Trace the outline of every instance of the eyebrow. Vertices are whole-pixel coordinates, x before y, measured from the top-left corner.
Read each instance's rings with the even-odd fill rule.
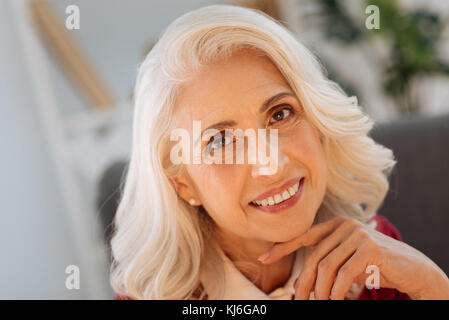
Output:
[[[259,112],[262,113],[271,105],[277,101],[285,97],[285,96],[289,96],[296,97],[293,93],[289,92],[281,92],[266,100],[261,107],[260,106]]]
[[[262,113],[273,104],[279,100],[287,96],[296,97],[293,93],[289,92],[281,92],[271,97],[265,101],[262,105],[259,110],[260,113]],[[221,121],[214,124],[210,126],[202,131],[200,137],[196,140],[195,145],[197,144],[200,139],[203,135],[204,132],[208,130],[213,128],[217,130],[224,129],[229,127],[234,126],[238,123],[237,122],[233,120],[224,120],[226,121]]]

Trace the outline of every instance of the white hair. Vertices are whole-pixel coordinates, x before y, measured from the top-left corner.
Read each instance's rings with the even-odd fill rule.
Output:
[[[264,13],[256,10],[227,5],[212,5],[192,11],[176,19],[167,29],[140,66],[134,92],[135,107],[134,114],[132,152],[120,203],[115,218],[115,231],[111,241],[113,260],[111,268],[111,285],[116,293],[139,299],[191,299],[193,293],[200,283],[200,273],[206,268],[212,268],[217,275],[217,287],[220,293],[224,285],[224,280],[221,276],[222,262],[217,252],[218,246],[213,235],[213,222],[202,207],[193,207],[179,197],[169,178],[178,172],[169,161],[169,130],[176,98],[182,84],[192,78],[201,67],[218,59],[229,57],[239,49],[253,49],[269,58],[277,67],[301,102],[308,120],[319,130],[326,156],[328,181],[324,199],[317,213],[315,222],[339,215],[349,216],[365,223],[375,214],[385,197],[389,187],[388,178],[396,162],[392,151],[374,142],[368,135],[374,123],[361,109],[355,97],[348,97],[337,84],[327,79],[325,71],[315,57],[287,29]]]

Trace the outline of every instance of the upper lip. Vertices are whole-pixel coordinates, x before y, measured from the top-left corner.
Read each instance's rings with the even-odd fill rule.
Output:
[[[296,183],[300,181],[302,177],[297,177],[289,180],[285,183],[279,187],[271,189],[259,195],[254,199],[251,202],[262,200],[267,198],[271,196],[273,196],[282,192],[286,189],[292,186]]]

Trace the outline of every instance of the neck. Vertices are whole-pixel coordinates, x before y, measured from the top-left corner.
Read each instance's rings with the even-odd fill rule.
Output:
[[[221,243],[221,247],[225,253],[234,264],[239,271],[264,293],[268,294],[277,288],[283,286],[289,278],[293,269],[295,254],[294,252],[273,263],[266,266],[256,259],[263,253],[269,250],[274,244],[274,242],[256,240],[252,239],[243,239],[229,238]]]
[[[292,272],[294,261],[295,254],[292,253],[272,265],[263,265],[261,268],[261,276],[259,280],[254,281],[254,284],[262,291],[268,294],[277,288],[285,285],[290,276]],[[244,275],[249,278],[251,275]]]

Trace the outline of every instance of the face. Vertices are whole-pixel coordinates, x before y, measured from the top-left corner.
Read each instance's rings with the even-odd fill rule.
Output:
[[[258,129],[277,129],[278,139],[277,147],[278,159],[275,172],[268,174],[262,170],[270,166],[259,161],[250,163],[246,157],[244,163],[220,164],[215,163],[185,164],[185,172],[174,180],[178,194],[187,201],[193,197],[197,204],[201,204],[215,222],[220,233],[229,238],[274,242],[287,241],[307,231],[312,224],[317,211],[323,200],[327,182],[325,158],[318,131],[306,118],[301,104],[279,71],[269,59],[242,51],[224,61],[206,66],[188,83],[184,86],[177,100],[173,119],[176,127],[185,129],[193,136],[193,120],[201,120],[201,131],[211,126],[223,133],[223,140],[206,139],[200,143],[202,152],[208,147],[216,150],[222,146],[235,143],[232,138],[225,137],[225,129],[242,130],[252,129],[257,133]],[[281,194],[286,190],[291,197],[273,206],[269,205],[270,200],[269,195],[273,196],[272,200],[279,201],[274,194]],[[265,109],[260,109],[267,100],[281,93],[287,93],[265,105]],[[301,187],[289,191],[288,187],[300,181],[303,178]],[[252,202],[256,199],[263,199],[260,207]],[[271,146],[268,142],[266,153],[269,154]],[[214,125],[225,121],[223,125]]]

